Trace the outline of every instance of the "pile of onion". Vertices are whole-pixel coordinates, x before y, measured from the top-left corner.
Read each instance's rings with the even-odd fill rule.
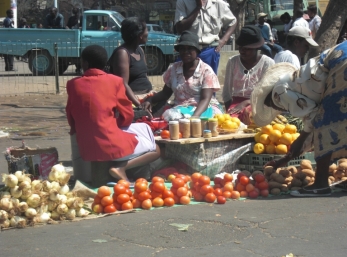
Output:
[[[3,174],[2,177],[5,187],[0,190],[0,228],[18,227],[22,228],[28,225],[33,225],[37,223],[46,223],[52,220],[72,220],[76,217],[85,217],[90,213],[83,208],[84,202],[82,198],[76,196],[69,188],[68,183],[71,176],[65,170],[64,165],[58,164],[53,166],[49,175],[48,180],[31,180],[30,176],[24,172],[18,171],[13,174]]]

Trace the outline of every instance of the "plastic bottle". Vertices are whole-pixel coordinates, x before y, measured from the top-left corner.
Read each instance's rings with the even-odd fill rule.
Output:
[[[201,121],[202,120],[195,118],[197,119],[192,119],[190,120],[191,124],[191,136],[194,138],[198,138],[202,136]]]
[[[190,120],[188,119],[180,119],[179,122],[179,130],[181,133],[182,134],[182,138],[190,138],[191,134],[191,127]]]
[[[176,140],[179,139],[179,122],[177,121],[170,121],[169,124],[170,139],[172,140]]]
[[[218,119],[216,118],[210,118],[208,121],[208,126],[210,131],[211,129],[212,137],[215,137],[219,135],[219,133],[217,129],[218,125]]]

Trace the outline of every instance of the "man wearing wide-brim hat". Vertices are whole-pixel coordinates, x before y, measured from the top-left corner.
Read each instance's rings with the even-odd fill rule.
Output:
[[[331,163],[347,156],[347,129],[347,91],[346,87],[347,73],[347,41],[325,51],[318,57],[310,59],[308,63],[298,70],[292,65],[288,63],[278,63],[268,69],[252,93],[251,100],[253,119],[258,126],[268,125],[278,113],[285,111],[303,120],[304,128],[300,135],[292,144],[285,157],[266,164],[275,168],[283,166],[289,161],[303,153],[311,143],[314,147],[315,161],[317,166],[314,183],[299,190],[291,191],[292,196],[327,196],[331,194],[331,190],[329,186],[329,167]]]
[[[271,58],[272,58],[273,54],[272,51],[274,51],[277,53],[283,51],[282,47],[281,46],[274,43],[274,41],[271,28],[269,24],[265,22],[267,15],[266,13],[259,13],[257,16],[258,20],[258,24],[256,24],[260,29],[265,42],[265,44],[259,48],[263,51],[264,55],[265,54]]]

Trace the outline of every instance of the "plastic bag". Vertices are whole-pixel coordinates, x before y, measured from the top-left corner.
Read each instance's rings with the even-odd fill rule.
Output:
[[[164,120],[168,122],[174,120],[178,120],[182,118],[184,118],[184,117],[180,110],[175,108],[171,108],[169,109],[168,109],[164,112],[162,116]]]

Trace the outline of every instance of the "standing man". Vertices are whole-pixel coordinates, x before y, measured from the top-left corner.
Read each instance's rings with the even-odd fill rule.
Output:
[[[58,10],[56,7],[52,7],[50,10],[50,12],[46,17],[46,28],[51,29],[64,29],[64,18],[59,12],[58,14]]]
[[[310,47],[318,47],[319,45],[312,39],[310,30],[301,26],[297,26],[290,29],[287,36],[286,40],[287,50],[277,53],[274,59],[275,63],[286,62],[293,64],[297,68],[299,69],[301,65],[300,63],[300,59],[303,58],[308,51]]]
[[[316,34],[321,24],[322,19],[317,14],[317,6],[315,5],[309,5],[309,6],[307,9],[308,14],[311,20],[309,23],[309,27],[312,33],[312,38],[315,39]]]
[[[308,22],[303,18],[304,14],[304,11],[302,9],[298,9],[295,14],[295,18],[296,18],[293,23],[292,27],[299,26],[306,27],[304,28],[310,29],[309,26]]]
[[[72,12],[73,16],[70,17],[66,26],[66,29],[78,29],[80,28],[82,24],[81,19],[78,8],[74,7],[72,10]]]
[[[14,28],[14,21],[13,19],[14,15],[13,10],[9,9],[6,11],[7,17],[4,19],[3,24],[5,28]],[[5,67],[5,71],[15,71],[14,67],[13,66],[14,61],[14,57],[15,56],[11,55],[4,54]]]
[[[272,50],[273,50],[277,53],[283,51],[283,48],[279,45],[275,44],[274,41],[271,28],[269,24],[265,22],[267,15],[266,13],[259,13],[257,17],[258,19],[258,24],[255,25],[258,26],[260,28],[263,39],[264,37],[265,44],[258,49],[262,50],[264,53],[264,54],[271,58],[273,58],[272,55]]]
[[[228,4],[222,0],[177,0],[175,16],[175,27],[179,35],[184,31],[188,30],[198,35],[201,52],[199,56],[202,61],[210,65],[216,74],[218,69],[221,48],[226,44],[235,29],[237,21],[230,9]],[[225,32],[221,39],[219,35],[223,28]]]

